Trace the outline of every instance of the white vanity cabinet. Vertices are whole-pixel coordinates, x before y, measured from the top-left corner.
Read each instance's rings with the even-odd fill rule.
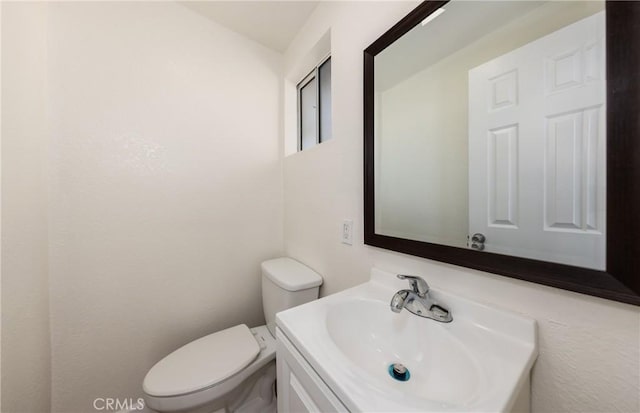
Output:
[[[277,344],[277,411],[284,413],[315,413],[348,412],[346,408],[285,336],[279,328],[276,332]]]

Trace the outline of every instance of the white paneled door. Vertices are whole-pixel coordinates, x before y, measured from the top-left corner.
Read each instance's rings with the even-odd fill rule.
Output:
[[[599,269],[605,269],[605,96],[605,12],[600,12],[470,70],[469,77],[469,210],[470,235],[483,234],[485,251]]]

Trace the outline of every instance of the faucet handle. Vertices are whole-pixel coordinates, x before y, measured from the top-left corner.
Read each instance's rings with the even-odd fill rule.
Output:
[[[429,292],[430,288],[426,281],[422,277],[417,276],[398,274],[397,278],[404,280],[405,278],[409,283],[414,293],[423,298],[426,297],[427,293]]]

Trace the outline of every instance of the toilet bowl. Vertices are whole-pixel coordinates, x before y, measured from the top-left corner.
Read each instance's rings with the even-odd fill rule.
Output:
[[[275,388],[276,371],[275,366],[275,314],[280,311],[316,299],[323,278],[304,265],[290,258],[279,258],[261,263],[263,307],[267,324],[251,329],[242,324],[206,336],[184,345],[155,364],[148,372],[143,382],[144,397],[147,407],[158,412],[219,413],[268,413],[276,411]]]

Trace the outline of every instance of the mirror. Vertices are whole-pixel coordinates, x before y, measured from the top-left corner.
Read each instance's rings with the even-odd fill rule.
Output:
[[[610,22],[639,17],[638,6],[589,1],[457,1],[425,2],[365,50],[365,243],[372,245],[637,304],[640,285],[631,268],[612,271],[612,259],[629,264],[630,254],[612,250],[612,241],[619,245],[618,228],[612,219],[621,207],[610,204],[614,194],[633,192],[612,179],[624,172],[610,162],[623,150],[637,150],[637,143],[621,143],[620,125],[633,122],[634,114],[613,113],[612,108],[620,107],[622,96],[613,94],[616,76],[611,69],[632,73],[637,85],[638,62],[617,58],[621,45],[612,43],[615,29]],[[621,35],[637,55],[633,30],[639,32],[637,25]],[[625,231],[639,226],[635,216],[624,224]],[[639,168],[630,160],[626,167]]]

